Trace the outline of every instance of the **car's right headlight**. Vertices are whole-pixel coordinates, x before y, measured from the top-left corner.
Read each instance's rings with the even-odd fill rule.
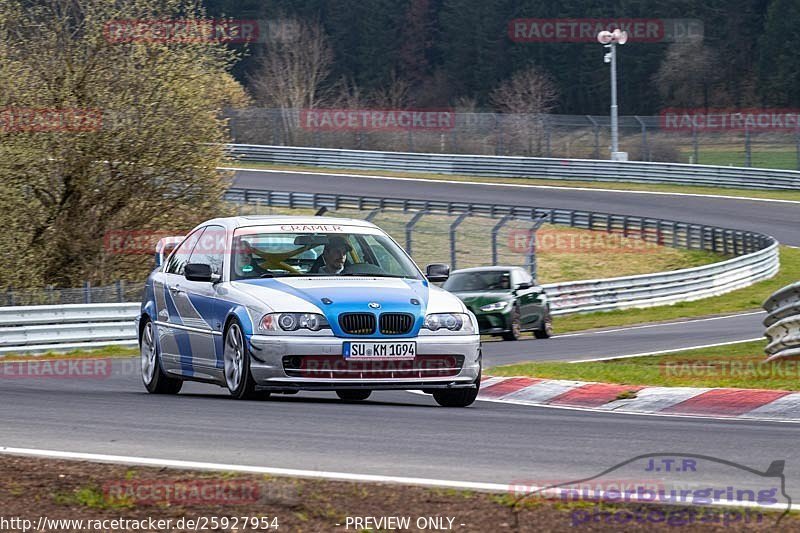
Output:
[[[259,324],[259,330],[266,332],[287,332],[296,331],[300,329],[306,329],[312,331],[318,331],[325,328],[330,328],[328,321],[323,315],[312,313],[271,313],[263,316]]]
[[[428,314],[425,318],[424,327],[431,331],[445,330],[449,332],[456,332],[466,334],[474,334],[476,331],[472,321],[468,315],[463,313],[434,313]]]

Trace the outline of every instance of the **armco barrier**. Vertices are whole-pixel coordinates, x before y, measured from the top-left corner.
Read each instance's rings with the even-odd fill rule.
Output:
[[[137,340],[133,319],[137,316],[140,307],[139,303],[124,303],[120,304],[84,304],[0,307],[0,354],[19,352],[40,352],[50,350],[60,351],[78,348],[90,348],[114,345],[135,345]]]
[[[800,281],[776,292],[767,299],[762,307],[769,313],[763,322],[766,327],[766,333],[769,343],[766,349],[769,360],[793,356],[800,356]]]
[[[555,180],[576,180],[606,182],[624,182],[782,190],[800,190],[800,172],[796,171],[648,162],[514,157],[351,150],[259,145],[231,144],[226,146],[230,156],[239,161],[335,168],[434,173],[477,176],[528,177]]]

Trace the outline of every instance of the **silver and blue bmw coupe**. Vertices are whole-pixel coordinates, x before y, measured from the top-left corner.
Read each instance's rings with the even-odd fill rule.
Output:
[[[143,383],[150,393],[176,394],[187,379],[225,386],[236,399],[253,399],[276,393],[292,394],[302,390],[335,391],[343,401],[366,400],[373,390],[421,390],[432,395],[440,405],[464,407],[475,401],[481,381],[481,353],[477,319],[458,298],[430,283],[446,281],[450,267],[440,264],[428,265],[425,275],[392,238],[368,221],[324,217],[253,216],[213,219],[192,230],[148,277],[137,323]]]

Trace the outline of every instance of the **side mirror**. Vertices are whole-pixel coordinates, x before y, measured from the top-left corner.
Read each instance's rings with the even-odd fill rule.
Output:
[[[426,276],[429,281],[434,282],[442,282],[446,281],[449,277],[450,273],[450,269],[449,265],[445,264],[430,264],[426,266]]]
[[[525,290],[529,289],[533,287],[533,284],[529,282],[523,282],[519,284],[518,283],[517,290]]]
[[[195,263],[191,263],[184,266],[184,276],[188,281],[209,282],[215,281],[220,278],[212,273],[210,265]]]

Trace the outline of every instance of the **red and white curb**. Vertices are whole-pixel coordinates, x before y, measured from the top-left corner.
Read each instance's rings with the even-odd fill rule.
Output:
[[[649,387],[561,380],[551,380],[521,377],[489,377],[482,381],[478,400],[517,404],[636,414],[646,414],[670,416],[684,416],[800,422],[800,393],[791,391],[723,388]],[[619,399],[621,395],[635,397]]]

